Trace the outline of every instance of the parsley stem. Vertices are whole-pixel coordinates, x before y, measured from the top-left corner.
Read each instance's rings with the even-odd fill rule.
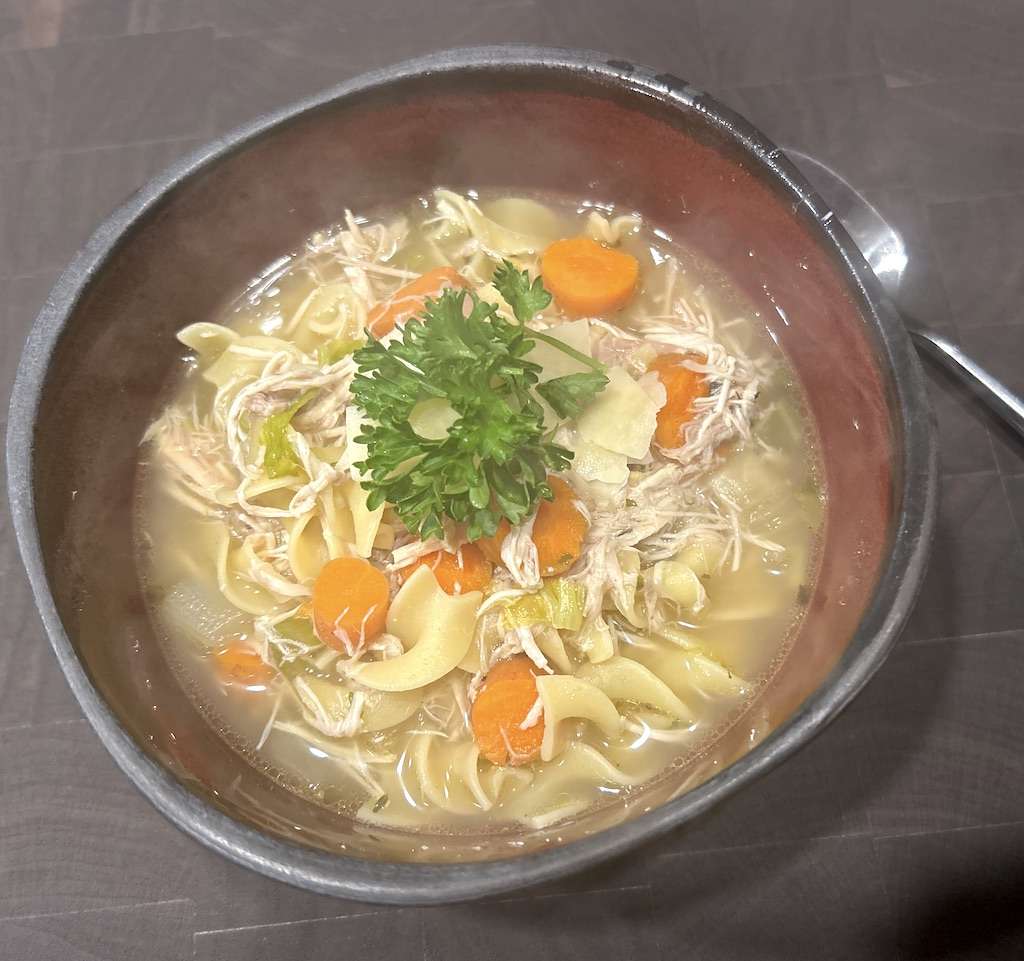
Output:
[[[559,339],[545,333],[527,328],[526,337],[540,340],[565,353],[569,356],[596,371],[602,372],[606,369],[604,364],[578,351]]]

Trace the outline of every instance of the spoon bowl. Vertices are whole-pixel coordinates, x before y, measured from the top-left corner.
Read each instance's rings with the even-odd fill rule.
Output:
[[[908,253],[902,238],[869,201],[832,169],[802,152],[789,149],[787,155],[830,204],[890,298],[897,301],[908,260]],[[967,355],[950,339],[904,317],[907,328],[918,350],[951,374],[971,391],[992,413],[1024,439],[1024,400]]]

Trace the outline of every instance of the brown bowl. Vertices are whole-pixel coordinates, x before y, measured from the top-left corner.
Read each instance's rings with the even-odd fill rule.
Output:
[[[121,768],[172,821],[207,845],[258,871],[317,891],[360,899],[409,903],[468,899],[540,881],[585,867],[681,825],[785,758],[831,720],[879,666],[909,614],[923,572],[936,501],[934,456],[922,376],[904,328],[841,225],[777,148],[741,118],[677,78],[592,54],[530,48],[486,48],[445,53],[359,78],[215,141],[146,185],[99,228],[54,287],[25,348],[12,403],[8,441],[10,493],[19,543],[50,640],[83,710]],[[245,761],[201,718],[167,666],[143,601],[133,548],[132,515],[139,439],[180,356],[173,333],[188,322],[209,317],[260,268],[350,207],[361,210],[423,193],[435,184],[592,194],[637,209],[728,271],[756,304],[802,381],[818,431],[829,498],[821,570],[791,654],[772,682],[718,744],[723,762],[697,761],[653,782],[625,805],[613,804],[548,831],[525,831],[514,839],[461,835],[434,847],[443,864],[412,861],[407,836],[367,828],[291,793]],[[751,730],[773,730],[751,748]]]

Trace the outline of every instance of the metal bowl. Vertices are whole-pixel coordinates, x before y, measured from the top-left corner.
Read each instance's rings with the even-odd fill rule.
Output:
[[[256,121],[179,162],[137,192],[97,230],[57,283],[30,334],[14,390],[7,443],[10,496],[20,548],[50,640],[81,707],[120,767],[167,817],[202,843],[255,870],[315,891],[376,902],[421,903],[475,898],[575,872],[679,827],[789,756],[833,718],[879,667],[911,610],[924,568],[936,508],[934,453],[922,375],[903,326],[847,233],[784,155],[748,122],[676,77],[593,54],[524,46],[451,51],[375,72]],[[413,853],[408,836],[366,827],[297,795],[245,760],[201,717],[165,662],[138,583],[132,532],[138,442],[180,354],[172,334],[187,322],[208,317],[263,266],[348,208],[366,209],[419,194],[434,184],[550,191],[613,201],[637,210],[723,268],[744,288],[799,375],[818,432],[829,498],[820,569],[791,652],[770,683],[718,743],[715,755],[672,770],[633,796],[546,831],[416,838],[430,849],[429,861]]]

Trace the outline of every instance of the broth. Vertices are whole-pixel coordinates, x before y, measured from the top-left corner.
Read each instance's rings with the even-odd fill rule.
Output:
[[[498,196],[483,200],[441,191],[365,221],[349,217],[275,263],[217,317],[181,332],[190,352],[147,439],[136,528],[150,606],[175,669],[195,702],[237,750],[297,792],[372,824],[440,832],[542,828],[633,791],[706,750],[757,694],[782,659],[811,589],[823,505],[813,437],[795,378],[756,313],[721,272],[635,215],[620,215],[612,207]],[[562,476],[570,493],[554,507],[585,536],[566,570],[537,578],[544,514],[514,524],[495,559],[476,561],[489,577],[479,598],[458,579],[472,580],[465,524],[445,523],[441,544],[422,542],[393,507],[367,507],[358,410],[353,397],[353,348],[381,302],[393,313],[406,309],[396,289],[418,275],[450,264],[467,286],[514,324],[513,312],[490,280],[503,256],[532,279],[542,273],[540,253],[561,238],[586,236],[638,263],[639,279],[625,306],[577,320],[561,311],[559,297],[528,320],[532,328],[582,348],[614,379],[574,416],[561,416],[545,401],[545,436],[576,453]],[[387,577],[388,629],[341,628],[351,604],[325,623],[317,612],[327,563],[361,556]],[[407,691],[391,676],[420,644],[449,652],[472,605],[472,639],[456,664]],[[666,418],[675,377],[698,386],[673,449],[656,443],[647,427]],[[530,351],[545,377],[590,369],[559,347]],[[483,733],[491,714],[525,689],[531,702],[499,730],[505,746]],[[451,418],[418,404],[416,436],[448,437]],[[490,671],[503,662],[523,667],[515,687],[500,688]],[[442,588],[444,551],[458,550],[452,592]],[[441,550],[410,574],[410,565],[430,547]],[[648,430],[643,453],[625,450]]]

